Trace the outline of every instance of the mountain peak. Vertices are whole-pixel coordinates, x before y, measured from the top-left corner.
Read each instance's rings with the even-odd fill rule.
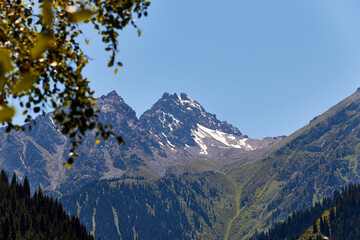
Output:
[[[181,94],[175,93],[171,94],[167,92],[165,92],[161,98],[160,100],[165,100],[169,99],[176,100],[190,100],[192,99],[188,98],[187,94],[183,93],[179,93]]]
[[[171,93],[165,92],[162,97],[161,99],[172,99],[185,100],[189,100],[194,101],[188,97],[186,93],[183,93],[183,92],[179,94],[177,93],[169,94]]]
[[[207,131],[213,132],[217,131],[226,134],[231,134],[238,137],[242,137],[241,131],[226,122],[219,121],[214,114],[209,113],[196,101],[190,98],[185,93],[175,94],[164,93],[162,97],[148,110],[139,119],[143,127],[149,130],[158,140],[169,147],[173,152],[176,149],[189,149],[189,147],[198,145],[194,138],[199,137],[193,133],[198,132],[199,126],[210,130]]]
[[[121,96],[119,96],[115,90],[114,90],[109,93],[100,97],[97,102],[97,109],[99,109],[103,114],[101,115],[107,114],[111,114],[105,118],[109,121],[109,119],[116,121],[120,119],[126,119],[130,121],[129,118],[133,122],[137,122],[138,120],[135,112],[124,100]],[[105,116],[100,117],[101,118]]]
[[[170,94],[166,92],[165,92],[162,97],[154,106],[157,104],[166,105],[171,108],[178,108],[174,106],[184,106],[181,108],[185,108],[183,110],[185,111],[197,109],[198,111],[202,112],[202,115],[205,115],[206,113],[205,109],[196,101],[188,97],[187,94],[183,93],[177,94],[179,93]]]
[[[99,98],[102,100],[109,99],[120,99],[118,100],[123,101],[122,97],[118,95],[118,93],[114,90],[112,90],[112,91],[105,95],[103,95]]]
[[[201,125],[213,130],[220,130],[227,133],[238,135],[242,135],[240,131],[236,128],[226,122],[222,122],[216,119],[216,115],[209,113],[196,101],[190,98],[184,93],[176,94],[178,93],[170,94],[165,92],[161,98],[148,110],[139,118],[142,119],[148,118],[151,116],[163,123],[164,122],[163,115],[168,115],[177,120],[188,126],[190,130],[190,128],[196,128],[198,122]]]
[[[188,95],[184,93],[180,93],[178,96],[179,99],[182,100],[193,100],[191,99],[187,96]]]

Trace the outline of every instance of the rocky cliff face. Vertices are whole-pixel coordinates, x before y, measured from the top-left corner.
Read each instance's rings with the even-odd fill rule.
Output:
[[[195,156],[199,158],[222,158],[220,157],[235,155],[265,147],[280,140],[275,138],[269,138],[265,140],[260,140],[250,139],[245,136],[235,127],[225,121],[221,121],[216,118],[216,115],[206,112],[204,108],[197,102],[189,98],[185,93],[177,94],[173,94],[165,93],[153,106],[140,117],[140,122],[157,140],[166,153],[167,159],[184,159]]]
[[[68,139],[57,131],[51,113],[36,118],[36,124],[27,125],[27,130],[23,132],[13,132],[7,135],[4,130],[0,128],[0,133],[3,139],[0,143],[1,154],[0,159],[0,167],[10,172],[15,171],[20,178],[27,174],[34,187],[42,185],[45,190],[55,192],[61,187],[64,194],[70,186],[79,185],[98,179],[109,179],[119,177],[124,174],[128,175],[157,176],[164,174],[167,168],[195,158],[207,159],[234,156],[242,153],[264,148],[280,141],[283,138],[250,139],[243,135],[237,128],[226,122],[220,121],[214,115],[209,113],[197,102],[191,99],[185,94],[166,94],[138,119],[134,110],[113,90],[108,94],[98,99],[99,119],[103,124],[112,124],[114,132],[124,137],[126,144],[119,146],[113,138],[95,145],[95,132],[89,132],[85,138],[83,143],[78,149],[80,156],[75,162],[70,172],[65,169],[64,163],[68,157],[69,149]]]

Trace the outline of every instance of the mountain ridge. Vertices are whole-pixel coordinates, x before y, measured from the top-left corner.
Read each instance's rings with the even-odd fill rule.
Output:
[[[117,178],[123,175],[156,178],[164,175],[170,167],[186,163],[194,159],[201,159],[210,160],[234,156],[277,144],[283,138],[270,138],[262,140],[250,139],[243,135],[237,128],[226,122],[218,120],[215,115],[207,112],[200,104],[183,93],[179,94],[170,94],[166,93],[147,111],[138,118],[134,110],[115,91],[111,92],[98,98],[96,109],[100,110],[99,119],[104,125],[111,124],[115,133],[123,137],[127,144],[119,146],[114,138],[95,146],[95,131],[89,131],[78,149],[80,156],[73,165],[71,171],[67,171],[63,163],[68,158],[69,148],[69,141],[57,129],[50,113],[38,116],[36,120],[37,125],[27,124],[27,130],[23,132],[13,132],[6,134],[4,128],[0,129],[0,134],[3,138],[0,147],[5,153],[0,156],[0,166],[11,172],[15,171],[20,179],[27,175],[35,188],[40,185],[47,191],[54,193],[59,196],[70,191],[72,186],[82,185],[95,180]]]
[[[134,111],[115,93],[98,101],[98,108],[105,108],[100,117],[107,123],[113,122],[116,133],[128,135],[127,145],[120,149],[115,141],[102,142],[94,147],[94,136],[90,134],[79,149],[81,156],[70,173],[66,172],[64,181],[59,183],[61,193],[69,196],[73,187],[80,183],[87,184],[87,192],[92,193],[91,198],[97,200],[88,206],[83,204],[84,192],[74,191],[77,200],[66,203],[73,213],[81,213],[88,227],[96,225],[94,218],[95,211],[101,213],[101,217],[110,217],[112,221],[118,217],[120,207],[108,208],[117,203],[109,201],[111,194],[121,194],[127,198],[125,192],[107,193],[96,183],[100,180],[109,189],[117,188],[124,180],[128,186],[122,190],[134,194],[135,199],[128,198],[130,210],[137,205],[145,210],[131,219],[143,216],[148,219],[157,214],[164,215],[164,208],[175,208],[181,210],[173,212],[176,216],[187,216],[187,236],[196,237],[235,239],[245,239],[254,233],[268,228],[273,222],[286,219],[290,212],[307,208],[313,203],[349,182],[360,182],[360,89],[356,92],[311,121],[305,126],[286,138],[272,138],[259,140],[246,138],[239,132],[225,133],[223,128],[210,129],[214,126],[221,126],[220,121],[212,121],[214,116],[208,113],[194,101],[185,95],[167,94],[138,120]],[[50,156],[54,145],[50,144],[45,148],[39,145],[33,136],[27,136],[28,146],[16,135],[8,135],[9,139],[0,143],[15,144],[20,141],[12,151],[19,154],[15,165],[32,163],[39,167],[42,178],[46,178],[46,163],[38,160],[39,156]],[[144,191],[148,194],[147,198],[155,201],[160,211],[154,212],[154,207],[147,202],[138,202]],[[231,188],[218,199],[222,186],[210,186],[218,181],[222,182]],[[51,118],[42,118],[45,126],[52,130]],[[120,228],[114,220],[112,232],[117,236]],[[221,210],[224,203],[231,211],[222,216]],[[122,176],[119,182],[114,185],[112,179]],[[213,227],[223,230],[212,235]],[[139,176],[148,178],[144,181],[138,181]],[[142,229],[147,226],[134,226],[134,229]],[[202,190],[201,186],[206,183],[211,184]],[[65,152],[66,144],[60,144]],[[182,230],[176,226],[173,231]],[[107,221],[97,217],[97,221]],[[0,155],[0,165],[3,160]],[[221,216],[221,222],[216,221]]]
[[[315,201],[319,200],[323,197],[331,194],[334,190],[338,190],[346,183],[356,183],[360,181],[360,170],[357,163],[360,158],[360,93],[359,88],[355,93],[332,107],[305,126],[289,136],[268,156],[258,161],[250,163],[246,168],[232,168],[229,173],[239,185],[241,214],[236,218],[230,235],[232,239],[247,237],[257,229],[267,228],[271,222],[285,219],[290,212],[308,207]],[[240,177],[246,173],[249,178]],[[244,219],[252,215],[251,219]]]

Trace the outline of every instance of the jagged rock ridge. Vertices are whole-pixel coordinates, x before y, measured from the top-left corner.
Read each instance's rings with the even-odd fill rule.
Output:
[[[221,121],[216,118],[216,115],[206,112],[204,108],[196,101],[189,98],[185,93],[175,94],[164,93],[164,95],[148,110],[139,119],[141,123],[158,141],[167,154],[167,158],[178,159],[185,158],[193,156],[209,158],[217,158],[239,154],[243,152],[250,151],[265,147],[278,141],[280,139],[274,138],[269,138],[260,140],[250,139],[244,135],[235,127],[225,121]]]
[[[124,174],[131,175],[159,176],[165,173],[168,167],[196,158],[220,158],[226,156],[234,156],[243,152],[264,148],[281,140],[281,138],[268,138],[261,140],[247,138],[237,128],[226,122],[219,121],[215,115],[209,113],[197,102],[191,99],[184,93],[171,95],[167,93],[138,119],[134,110],[113,90],[108,94],[98,99],[99,119],[103,124],[112,123],[114,132],[125,138],[126,145],[119,146],[114,139],[95,145],[95,132],[89,132],[78,150],[80,156],[75,162],[71,171],[67,171],[63,163],[68,158],[69,148],[68,139],[59,132],[54,124],[51,113],[36,118],[36,122],[31,131],[6,133],[4,129],[0,129],[0,133],[3,139],[0,143],[0,148],[3,153],[0,157],[0,167],[10,172],[15,171],[21,179],[26,174],[35,187],[41,184],[45,190],[53,192],[62,187],[62,194],[76,184],[80,185],[98,179],[109,179],[119,177]]]

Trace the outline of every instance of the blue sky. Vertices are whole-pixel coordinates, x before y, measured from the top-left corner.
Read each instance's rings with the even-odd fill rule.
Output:
[[[149,16],[136,22],[143,31],[141,38],[137,37],[136,30],[130,27],[120,34],[120,57],[124,64],[116,76],[113,69],[107,68],[107,56],[95,33],[85,33],[91,41],[90,45],[83,48],[93,59],[85,70],[97,97],[114,90],[140,115],[159,99],[164,92],[186,92],[190,98],[197,100],[208,112],[215,113],[220,120],[225,120],[237,127],[243,133],[255,138],[270,136],[288,135],[305,125],[315,116],[320,114],[355,91],[360,85],[360,4],[359,0],[303,0],[299,1],[279,0],[225,0],[221,1],[189,0],[178,1],[168,0],[153,0],[149,10]]]

